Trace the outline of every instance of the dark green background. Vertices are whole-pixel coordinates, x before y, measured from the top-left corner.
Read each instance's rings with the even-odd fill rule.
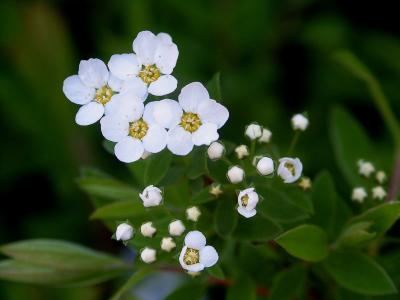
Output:
[[[62,82],[68,76],[77,72],[79,60],[96,57],[106,61],[114,53],[132,52],[131,43],[138,32],[146,29],[156,32],[169,32],[178,46],[180,54],[174,73],[179,80],[180,87],[192,81],[207,82],[217,70],[221,72],[223,101],[232,115],[220,134],[239,143],[243,138],[243,128],[248,122],[257,121],[272,129],[274,141],[285,150],[292,136],[289,120],[294,113],[307,111],[312,124],[300,142],[299,151],[307,174],[313,175],[322,168],[330,169],[338,178],[328,135],[327,120],[333,106],[342,105],[359,119],[386,155],[392,146],[385,128],[363,84],[356,80],[332,58],[336,50],[349,49],[369,66],[380,81],[397,115],[400,110],[400,50],[398,12],[394,7],[395,1],[374,1],[258,0],[188,1],[168,0],[158,1],[108,0],[75,1],[24,1],[2,0],[0,4],[0,124],[1,131],[0,180],[1,201],[0,216],[0,243],[36,237],[49,237],[76,241],[106,251],[118,251],[118,247],[109,240],[109,233],[100,224],[86,221],[91,209],[88,200],[78,189],[75,180],[81,166],[94,165],[122,178],[126,171],[123,164],[104,151],[98,124],[88,127],[78,127],[73,120],[78,107],[67,100],[62,93]],[[0,282],[0,299],[8,299],[63,299],[101,299],[107,295],[109,286],[61,291]]]

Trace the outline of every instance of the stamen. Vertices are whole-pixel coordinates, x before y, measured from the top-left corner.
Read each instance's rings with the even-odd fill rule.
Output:
[[[155,81],[159,78],[161,74],[159,69],[155,66],[157,65],[146,65],[148,66],[143,66],[142,70],[140,71],[138,76],[147,84],[149,84]]]
[[[191,133],[192,133],[198,130],[198,129],[202,124],[202,123],[198,114],[189,112],[184,112],[181,118],[181,122],[180,124],[182,128]]]
[[[191,248],[187,248],[185,253],[184,256],[183,260],[186,265],[192,265],[198,263],[199,263],[199,250]]]
[[[249,197],[248,195],[244,195],[241,199],[242,205],[245,207],[248,205]]]
[[[148,129],[148,125],[143,119],[139,119],[139,120],[130,123],[129,126],[129,135],[134,138],[142,140],[145,136],[147,133]]]
[[[113,92],[111,88],[106,85],[104,85],[104,86],[96,90],[95,96],[95,100],[99,103],[104,105],[110,101],[112,96],[113,96]]]
[[[295,168],[293,164],[288,162],[286,162],[284,166],[285,166],[285,168],[293,175],[291,176],[295,176]]]

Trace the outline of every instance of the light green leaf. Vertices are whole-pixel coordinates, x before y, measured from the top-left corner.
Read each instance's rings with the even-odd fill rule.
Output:
[[[284,270],[277,274],[275,278],[271,289],[271,293],[268,299],[271,300],[291,300],[296,298],[301,290],[304,286],[306,277],[306,271],[303,265],[294,265],[288,269]],[[288,283],[290,283],[290,288],[288,288]]]
[[[257,299],[256,294],[256,286],[248,276],[244,276],[236,279],[233,284],[228,288],[227,293],[226,299],[229,300],[255,300]]]
[[[305,224],[289,230],[284,233],[274,240],[290,254],[303,260],[315,262],[323,260],[328,254],[328,238],[326,232],[319,227],[318,226]]]
[[[280,225],[271,220],[259,215],[254,216],[254,217],[247,219],[241,216],[238,216],[239,220],[233,235],[236,239],[240,240],[255,241],[268,241],[274,238],[282,232],[282,229]]]
[[[330,255],[328,259],[324,263],[324,265],[329,274],[342,286],[352,291],[367,295],[384,295],[396,293],[397,291],[395,286],[391,279],[383,268],[368,256],[355,252],[345,251],[347,252],[337,252]]]
[[[114,179],[110,178],[89,177],[85,177],[77,180],[81,188],[90,195],[103,197],[115,200],[128,199],[138,199],[139,191],[128,185],[124,183]]]
[[[376,232],[371,232],[371,228],[372,222],[358,222],[348,226],[343,232],[336,243],[338,248],[353,247],[358,247],[363,245],[367,242],[370,241],[376,237]]]
[[[216,232],[223,238],[231,235],[237,223],[238,215],[237,211],[235,209],[235,202],[228,198],[223,197],[218,200],[216,208],[214,212],[214,224]]]

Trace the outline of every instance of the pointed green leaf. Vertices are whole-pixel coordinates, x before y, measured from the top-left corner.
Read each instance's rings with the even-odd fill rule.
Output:
[[[209,93],[211,99],[213,99],[217,101],[218,102],[222,102],[221,86],[220,81],[220,73],[218,72],[216,73],[215,73],[211,80],[207,83],[206,87]]]
[[[231,234],[235,228],[236,224],[237,224],[238,214],[235,208],[235,203],[230,199],[224,197],[218,200],[216,208],[214,212],[214,224],[216,232],[222,237],[224,238],[231,235]]]
[[[282,227],[278,224],[273,221],[262,216],[257,214],[256,216],[247,219],[241,216],[238,216],[239,220],[235,230],[233,236],[239,240],[256,241],[268,241],[273,239],[282,232]]]
[[[232,285],[228,288],[227,293],[226,299],[229,300],[244,300],[242,299],[251,300],[255,300],[257,299],[256,294],[256,286],[248,276],[244,276],[236,279]]]
[[[81,188],[90,195],[102,197],[117,200],[126,199],[138,199],[139,191],[128,185],[124,183],[117,180],[111,178],[89,177],[85,177],[77,180]]]
[[[303,265],[294,265],[288,269],[283,271],[277,274],[276,278],[275,278],[271,289],[271,293],[268,299],[271,300],[291,300],[296,298],[304,286],[306,277],[306,271]],[[288,283],[290,283],[292,287],[288,288]]]

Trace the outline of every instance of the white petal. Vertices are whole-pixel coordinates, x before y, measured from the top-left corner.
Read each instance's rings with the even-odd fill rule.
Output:
[[[168,44],[172,43],[172,39],[170,35],[166,33],[158,33],[157,36],[158,41],[163,43]]]
[[[183,156],[188,154],[193,148],[192,136],[191,135],[188,131],[185,131],[182,127],[178,126],[174,128],[169,130],[168,133],[167,147],[173,154],[177,155],[181,155]]]
[[[116,157],[121,161],[126,163],[130,163],[136,161],[140,159],[144,151],[144,149],[142,143],[137,139],[131,138],[133,137],[128,136],[123,139],[116,144],[114,149]]]
[[[217,131],[217,125],[210,123],[206,123],[202,125],[201,125],[197,131],[193,132],[192,137],[193,144],[198,146],[203,145],[208,145],[212,142],[218,140],[219,136],[218,132]]]
[[[146,122],[151,123],[156,123],[168,129],[174,127],[179,124],[182,114],[182,110],[178,102],[173,100],[167,99],[163,99],[165,100],[151,102],[146,105],[145,110],[143,117]]]
[[[88,103],[94,99],[95,93],[95,89],[87,86],[83,83],[78,75],[68,76],[64,81],[63,86],[63,91],[65,95],[71,102],[82,105]]]
[[[219,103],[214,100],[211,99],[207,101],[203,101],[200,105],[198,109],[198,112],[201,118],[204,122],[208,122],[216,124],[218,128],[220,128],[225,124],[229,117],[229,112],[226,107],[225,107]]]
[[[152,32],[148,31],[141,31],[143,32],[139,32],[137,36],[133,42],[133,49],[134,51],[137,55],[140,61],[143,65],[150,65],[154,64],[154,60],[156,49],[158,44],[158,40],[157,38]]]
[[[129,121],[135,121],[141,118],[144,110],[144,105],[140,98],[139,98],[132,92],[124,92],[126,93],[121,93],[113,96],[111,100],[107,103],[105,107],[105,111],[106,115],[112,114],[120,117],[125,118]]]
[[[99,88],[105,85],[109,78],[109,73],[107,68],[103,61],[99,59],[90,59],[88,60],[82,60],[79,65],[79,69],[78,74],[81,79],[86,85],[90,87]]]
[[[161,73],[166,74],[171,74],[176,65],[179,53],[177,46],[173,43],[169,44],[163,43],[159,43],[155,55],[155,60],[156,66],[160,69]]]
[[[239,214],[240,214],[245,217],[248,218],[252,217],[256,215],[256,211],[255,209],[251,210],[248,210],[243,207],[238,206],[237,211],[238,209]]]
[[[203,101],[208,100],[209,100],[209,96],[208,92],[204,86],[199,82],[193,82],[189,84],[182,88],[181,92],[178,97],[179,102],[183,109],[188,112],[192,112],[197,113],[199,104]]]
[[[86,104],[79,109],[76,115],[76,116],[75,120],[78,125],[80,125],[84,126],[92,124],[96,122],[103,116],[104,112],[104,106],[101,104],[93,101],[87,104]]]
[[[252,192],[248,194],[249,198],[248,203],[246,207],[247,210],[253,210],[257,206],[259,199],[258,194],[254,192]]]
[[[157,153],[161,151],[166,147],[167,141],[167,131],[163,128],[160,126],[155,124],[151,124],[148,130],[146,135],[143,139],[143,145],[145,150],[152,153]]]
[[[103,135],[106,139],[114,142],[118,142],[127,136],[128,136],[129,130],[129,122],[126,120],[111,115],[107,116],[107,115],[100,120],[101,127],[101,131]]]
[[[137,77],[133,77],[133,78],[123,81],[122,84],[120,92],[122,93],[127,92],[132,92],[136,94],[136,96],[145,101],[148,95],[148,90],[147,86],[141,79]]]
[[[179,258],[179,261],[182,267],[183,268],[189,271],[194,272],[198,272],[203,270],[204,269],[204,265],[200,263],[195,264],[191,265],[189,265],[185,264],[184,260],[184,256],[188,247],[186,246],[184,246],[181,251]]]
[[[172,92],[176,89],[177,85],[177,81],[175,77],[171,75],[162,75],[155,81],[150,84],[148,88],[148,92],[153,95],[157,96],[161,96],[166,95]]]
[[[205,246],[205,247],[201,249],[199,253],[200,255],[200,264],[202,264],[206,267],[210,267],[214,265],[215,265],[218,260],[219,257],[217,252],[214,247],[210,246]]]
[[[189,231],[185,237],[185,244],[187,247],[199,250],[206,246],[206,237],[199,231]]]
[[[112,55],[108,63],[108,66],[112,74],[122,80],[127,80],[132,78],[136,76],[141,68],[141,65],[135,54],[116,54]]]
[[[121,88],[122,88],[123,80],[120,79],[111,73],[110,74],[108,81],[108,86],[115,92],[120,92]]]

